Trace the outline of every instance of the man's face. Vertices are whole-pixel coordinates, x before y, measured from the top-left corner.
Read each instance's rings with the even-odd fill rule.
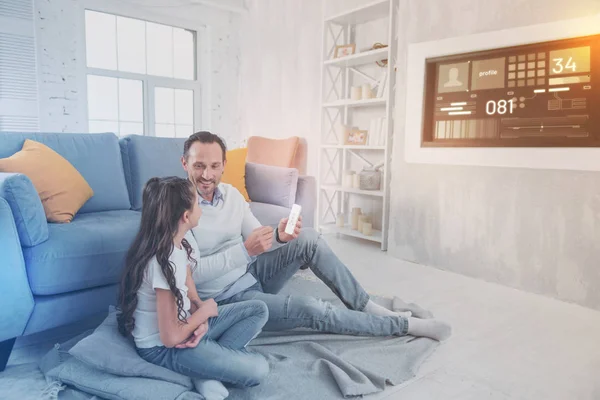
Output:
[[[223,153],[221,148],[218,143],[208,143],[194,142],[191,146],[189,150],[187,159],[182,159],[183,166],[186,171],[197,187],[199,192],[203,198],[212,199],[216,187],[219,183],[224,170],[225,164],[223,160]]]

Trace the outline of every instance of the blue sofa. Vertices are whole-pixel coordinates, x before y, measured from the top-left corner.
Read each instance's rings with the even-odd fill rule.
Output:
[[[115,304],[118,280],[122,269],[125,254],[137,231],[140,219],[142,185],[151,177],[174,175],[185,177],[180,161],[184,139],[172,139],[135,136],[120,138],[113,134],[0,133],[0,158],[9,157],[21,149],[25,139],[31,139],[45,144],[66,158],[83,176],[94,191],[94,195],[81,209],[70,224],[47,223],[39,198],[30,180],[22,174],[0,173],[0,372],[4,369],[16,338],[74,322],[96,314],[106,312],[109,304]],[[280,168],[248,163],[246,167],[246,183],[251,200],[251,208],[263,225],[274,225],[288,214],[293,202],[303,205],[304,225],[312,227],[316,195],[316,185],[313,177],[300,177],[296,169]]]

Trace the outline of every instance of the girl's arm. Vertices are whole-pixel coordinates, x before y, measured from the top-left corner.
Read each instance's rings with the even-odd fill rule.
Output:
[[[208,300],[200,303],[200,307],[196,309],[188,319],[186,324],[178,320],[177,313],[177,306],[175,297],[170,290],[160,289],[155,289],[157,297],[157,309],[159,329],[161,342],[168,348],[174,347],[189,338],[196,329],[209,318],[217,315],[217,306],[213,299]]]

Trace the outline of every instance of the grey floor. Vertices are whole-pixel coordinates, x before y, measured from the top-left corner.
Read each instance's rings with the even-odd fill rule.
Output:
[[[600,312],[471,278],[397,260],[378,250],[376,246],[356,239],[327,236],[327,240],[338,255],[346,263],[369,292],[386,296],[397,295],[405,300],[417,302],[452,324],[454,331],[453,337],[445,343],[424,363],[415,379],[400,387],[389,387],[385,392],[364,398],[373,399],[491,399],[600,400]],[[13,371],[21,364],[36,362],[54,343],[96,324],[95,318],[81,324],[18,340],[9,363]],[[3,374],[0,372],[0,389],[3,385]]]

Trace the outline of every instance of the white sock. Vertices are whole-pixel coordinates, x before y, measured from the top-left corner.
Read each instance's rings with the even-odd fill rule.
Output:
[[[412,313],[410,311],[406,311],[402,312],[390,310],[376,303],[371,300],[369,300],[363,311],[369,314],[380,316],[398,316],[407,318],[412,316]]]
[[[197,392],[201,394],[206,400],[222,400],[227,398],[229,394],[228,390],[225,387],[220,381],[203,379],[194,379],[193,382]]]
[[[451,336],[452,330],[451,326],[445,322],[434,319],[426,319],[408,318],[408,334],[413,336],[422,337],[428,337],[437,340],[441,342],[447,339]]]

